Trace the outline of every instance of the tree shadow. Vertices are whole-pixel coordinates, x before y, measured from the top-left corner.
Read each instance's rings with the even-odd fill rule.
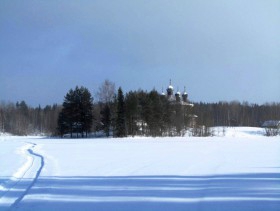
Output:
[[[272,211],[280,210],[280,174],[274,173],[268,173],[264,174],[240,174],[224,175],[202,176],[135,176],[113,177],[40,177],[28,193],[18,205],[17,210],[104,210],[198,210],[209,210],[213,211],[224,210],[230,211],[239,210],[267,210]]]

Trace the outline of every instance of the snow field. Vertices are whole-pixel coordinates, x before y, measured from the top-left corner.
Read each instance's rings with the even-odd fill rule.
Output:
[[[262,129],[250,128],[228,128],[224,137],[213,137],[199,138],[189,137],[105,139],[60,139],[24,138],[10,137],[9,140],[0,137],[0,166],[5,170],[0,173],[1,188],[0,209],[37,210],[177,210],[280,210],[280,137],[263,137]],[[12,184],[13,178],[17,178],[16,182]]]
[[[52,159],[46,161],[46,165],[41,176],[77,176],[78,171],[80,176],[123,176],[180,175],[186,175],[191,176],[204,175],[242,173],[248,173],[257,172],[262,168],[262,172],[268,173],[275,170],[272,168],[267,168],[267,165],[276,166],[280,163],[279,155],[280,149],[278,141],[271,139],[269,144],[267,140],[259,139],[248,140],[240,138],[239,140],[218,138],[215,137],[204,140],[199,138],[175,138],[135,139],[118,140],[112,139],[107,140],[103,139],[99,140],[83,140],[82,143],[76,143],[80,140],[57,140],[43,146],[43,150],[37,151],[44,156],[52,157]]]

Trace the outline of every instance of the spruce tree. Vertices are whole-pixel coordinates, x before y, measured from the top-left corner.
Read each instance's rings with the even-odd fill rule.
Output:
[[[118,90],[117,103],[117,109],[116,126],[116,136],[119,137],[124,137],[126,136],[125,121],[125,114],[124,97],[123,92],[121,88],[121,86]]]

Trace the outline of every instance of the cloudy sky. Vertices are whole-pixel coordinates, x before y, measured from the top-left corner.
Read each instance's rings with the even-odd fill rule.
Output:
[[[94,94],[105,79],[109,79],[126,91],[141,88],[148,91],[154,88],[161,92],[162,86],[165,90],[171,78],[175,89],[182,91],[185,85],[192,101],[216,102],[222,100],[230,100],[248,101],[254,103],[262,103],[276,101],[280,101],[280,0],[274,0],[122,0],[53,0],[43,1],[0,0],[0,101],[13,102],[24,100],[30,105],[36,106],[62,102],[64,96],[70,88],[80,85],[85,86]]]

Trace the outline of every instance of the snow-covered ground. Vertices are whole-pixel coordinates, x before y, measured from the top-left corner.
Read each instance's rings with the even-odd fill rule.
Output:
[[[263,137],[263,129],[257,128],[224,128],[215,128],[217,137],[144,138],[108,139],[54,139],[30,137],[0,136],[0,210],[161,210],[255,210],[280,210],[280,137]]]

